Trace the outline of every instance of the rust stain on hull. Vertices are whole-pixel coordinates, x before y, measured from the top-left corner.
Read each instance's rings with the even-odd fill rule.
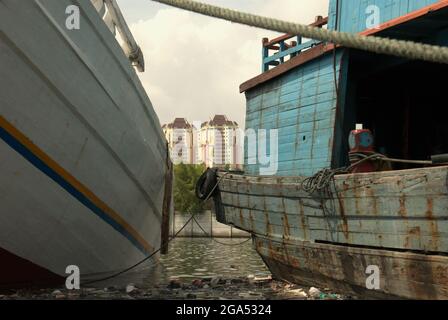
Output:
[[[439,246],[439,233],[437,221],[435,219],[433,213],[433,207],[434,203],[432,198],[428,198],[427,201],[427,207],[426,216],[428,220],[429,228],[430,226],[431,238],[432,246],[431,251],[437,251]]]
[[[405,217],[407,216],[406,201],[406,197],[405,195],[401,195],[399,199],[399,214],[401,217]]]
[[[232,177],[234,184],[224,184],[220,191],[225,207],[225,214],[234,217],[240,228],[245,223],[254,236],[256,248],[276,277],[299,283],[332,288],[341,292],[351,292],[357,295],[378,295],[417,299],[448,299],[448,243],[445,239],[448,223],[445,218],[448,199],[447,187],[448,167],[413,170],[391,171],[379,173],[335,176],[335,186],[339,193],[336,197],[316,198],[304,192],[300,186],[301,179],[294,177],[275,178],[263,177],[244,177],[245,189],[238,186],[242,178],[236,175]],[[367,265],[378,265],[381,271],[382,283],[380,292],[365,291],[366,269]],[[236,201],[235,190],[247,190],[247,201]],[[425,180],[415,184],[416,176],[426,176]],[[244,210],[249,211],[249,222],[241,215]]]
[[[285,213],[283,217],[283,227],[284,231],[283,235],[285,239],[289,239],[291,234],[290,231],[290,227],[287,214]]]
[[[312,286],[329,287],[338,292],[342,292],[360,297],[381,299],[388,298],[431,299],[448,299],[448,257],[441,257],[433,258],[420,254],[392,252],[381,250],[373,251],[369,249],[357,248],[350,248],[328,244],[295,243],[293,251],[295,255],[292,259],[278,253],[289,251],[286,244],[274,243],[267,239],[261,238],[255,238],[257,250],[273,274],[277,277],[292,282]],[[379,265],[381,274],[381,285],[380,290],[368,290],[365,285],[366,277],[365,269],[369,265]],[[268,249],[262,244],[269,242]],[[286,247],[279,250],[275,247],[282,247]]]
[[[379,212],[378,211],[377,202],[377,198],[373,189],[369,188],[368,187],[367,192],[369,199],[371,199],[372,209],[372,211],[374,215],[378,215]]]
[[[308,239],[307,229],[308,231],[307,223],[305,215],[304,208],[302,201],[300,199],[299,203],[300,211],[300,220],[303,233],[303,237],[304,239]]]
[[[349,231],[348,222],[345,211],[344,201],[337,195],[337,199],[339,204],[339,209],[340,215],[342,219],[342,230],[344,235],[347,240],[349,239]]]
[[[245,225],[244,221],[243,212],[242,214],[242,209],[239,209],[239,220],[240,218],[241,227],[245,228],[244,227]]]
[[[285,239],[289,239],[291,234],[290,229],[289,221],[288,218],[288,214],[286,209],[285,200],[286,199],[282,198],[282,202],[283,212],[284,212],[282,217],[283,231],[283,238]]]

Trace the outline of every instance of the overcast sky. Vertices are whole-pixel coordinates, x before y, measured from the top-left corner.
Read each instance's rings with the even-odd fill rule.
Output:
[[[215,114],[224,114],[244,127],[245,111],[245,96],[239,93],[239,84],[261,73],[261,38],[266,37],[271,38],[279,34],[206,17],[172,8],[147,0],[117,0],[124,15],[133,33],[145,56],[146,62],[146,72],[139,75],[162,124],[170,122],[176,117],[186,117],[190,122],[207,120]],[[311,23],[317,15],[327,16],[328,10],[328,0],[202,0],[205,2],[278,18],[304,23]]]

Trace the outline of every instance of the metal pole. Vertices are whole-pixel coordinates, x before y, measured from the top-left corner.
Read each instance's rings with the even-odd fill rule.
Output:
[[[210,211],[210,228],[211,226],[210,231],[210,237],[213,238],[213,214],[211,210]]]
[[[191,223],[191,232],[190,237],[194,237],[194,227],[195,223],[194,225],[194,220],[191,220],[190,225]]]

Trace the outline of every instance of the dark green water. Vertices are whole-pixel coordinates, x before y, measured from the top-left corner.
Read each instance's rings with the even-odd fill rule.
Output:
[[[184,239],[176,239],[170,248],[170,254],[161,258],[161,263],[165,270],[164,274],[169,277],[172,276],[187,279],[191,279],[201,277],[220,276],[228,278],[234,277],[245,276],[251,274],[263,276],[270,274],[263,262],[252,246],[251,240],[241,245],[231,246],[223,245],[210,239]],[[246,239],[219,239],[220,242],[231,244],[238,244]]]
[[[143,288],[168,283],[171,278],[178,278],[184,282],[190,282],[195,279],[207,277],[217,277],[232,278],[245,277],[251,274],[257,276],[266,276],[271,274],[253,247],[251,239],[241,245],[237,245],[229,246],[220,244],[209,238],[177,238],[170,243],[169,254],[161,257],[159,262],[156,265],[149,269],[137,272],[130,272],[106,283],[99,283],[97,287],[103,287],[111,285],[124,285],[133,283]],[[238,244],[246,240],[244,239],[219,239],[218,241],[230,244]]]

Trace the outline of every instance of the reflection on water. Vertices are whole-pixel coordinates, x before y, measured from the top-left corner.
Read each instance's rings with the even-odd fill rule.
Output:
[[[170,254],[161,258],[161,263],[165,269],[165,277],[173,276],[186,279],[215,276],[232,277],[247,276],[248,274],[263,275],[270,274],[263,262],[252,246],[251,240],[239,246],[228,246],[217,243],[210,239],[184,239],[175,239],[170,248]],[[237,244],[245,240],[231,239],[226,240],[220,239],[221,242]]]
[[[100,283],[99,286],[119,285],[120,286],[130,283],[136,284],[143,288],[151,287],[155,285],[167,283],[171,277],[176,277],[186,282],[199,278],[218,276],[228,278],[244,277],[250,274],[257,276],[266,276],[271,274],[253,247],[251,240],[241,245],[230,246],[220,244],[209,238],[177,238],[170,243],[169,254],[161,257],[159,262],[152,268],[147,270],[136,272],[131,272],[113,280],[113,283]],[[219,239],[220,242],[232,244],[240,244],[245,239]]]

